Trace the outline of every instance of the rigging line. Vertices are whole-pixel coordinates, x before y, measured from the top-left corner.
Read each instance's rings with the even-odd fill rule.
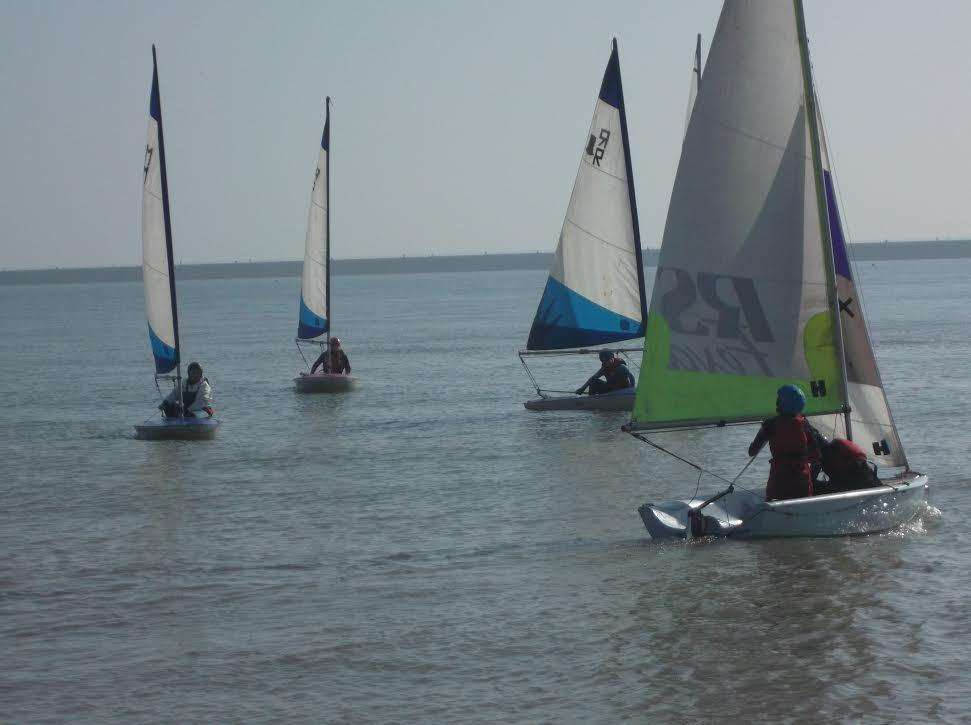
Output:
[[[300,346],[299,342],[295,342],[296,346],[304,362],[308,369],[310,369],[310,365],[305,357],[301,347]]]
[[[713,124],[721,127],[727,131],[777,150],[782,152],[783,155],[790,154],[794,155],[810,162],[812,158],[808,155],[789,150],[788,147],[779,145],[768,140],[747,132],[715,117],[710,115],[698,114]],[[698,113],[697,108],[691,114]]]
[[[616,180],[621,182],[626,185],[629,182],[626,178],[618,176],[605,170],[601,166],[596,166],[590,162],[584,159],[584,163],[586,163],[592,170],[596,171]]]
[[[167,271],[162,271],[147,262],[143,262],[143,268],[147,268],[159,275],[167,279],[169,275]]]
[[[524,359],[522,355],[518,355],[520,360],[529,379],[533,385],[538,395],[543,397],[543,393],[540,388]]]
[[[651,440],[639,433],[631,432],[631,435],[654,448],[683,462],[698,471],[709,475],[730,485],[734,482],[689,460],[667,449]]]
[[[566,217],[565,222],[575,227],[591,237],[601,242],[606,245],[626,254],[634,255],[635,253],[633,249],[626,249],[603,238],[591,232],[578,224],[568,217]]]

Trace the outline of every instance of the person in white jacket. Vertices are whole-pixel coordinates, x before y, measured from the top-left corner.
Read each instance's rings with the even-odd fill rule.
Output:
[[[159,407],[165,417],[197,417],[198,414],[203,413],[209,417],[213,416],[212,399],[212,389],[207,378],[203,377],[203,371],[201,365],[197,362],[191,362],[187,368],[187,378],[182,385],[182,400],[179,401],[176,388],[169,394]]]

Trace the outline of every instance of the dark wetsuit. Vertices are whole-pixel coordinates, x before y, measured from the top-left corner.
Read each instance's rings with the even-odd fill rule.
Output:
[[[749,455],[754,456],[768,441],[772,455],[769,478],[766,487],[766,497],[767,501],[808,497],[813,495],[811,463],[819,460],[820,455],[813,429],[802,415],[779,415],[764,422],[749,448]]]
[[[335,355],[328,350],[324,350],[315,361],[311,369],[312,375],[320,365],[324,366],[323,372],[334,374],[350,374],[351,368],[349,361],[343,350],[337,350]],[[331,356],[328,362],[328,356]]]
[[[632,387],[635,385],[635,380],[626,365],[622,360],[615,358],[602,367],[595,376],[588,381],[589,395],[596,395]],[[606,381],[599,380],[602,375]]]

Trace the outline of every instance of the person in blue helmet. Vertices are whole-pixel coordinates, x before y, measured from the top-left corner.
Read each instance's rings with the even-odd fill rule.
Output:
[[[770,472],[766,487],[766,501],[808,497],[813,495],[813,488],[811,470],[812,464],[820,460],[820,453],[817,442],[817,433],[802,414],[806,401],[805,395],[799,387],[789,384],[778,388],[776,406],[778,415],[763,422],[760,429],[748,450],[749,456],[755,456],[767,442],[771,450]]]
[[[574,392],[578,395],[582,395],[589,388],[589,395],[597,395],[618,390],[635,387],[635,380],[622,358],[615,356],[613,352],[604,349],[598,354],[601,362],[601,368]]]

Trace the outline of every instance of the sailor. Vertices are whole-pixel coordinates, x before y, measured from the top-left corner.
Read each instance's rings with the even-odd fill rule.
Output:
[[[203,370],[199,362],[191,362],[187,368],[187,379],[183,382],[181,402],[176,388],[168,395],[159,407],[165,417],[169,418],[180,417],[196,417],[200,413],[204,413],[211,418],[214,412],[212,406],[212,389],[207,378],[203,377]]]
[[[795,385],[789,384],[779,388],[777,392],[776,410],[780,414],[765,421],[749,447],[748,454],[754,457],[768,442],[772,456],[766,490],[766,501],[808,497],[813,495],[811,464],[820,458],[815,432],[801,413],[806,403],[805,393]]]
[[[331,337],[328,344],[328,348],[321,352],[320,356],[315,361],[311,369],[311,374],[314,374],[318,367],[322,365],[322,372],[332,374],[351,374],[351,367],[348,358],[342,348],[340,339],[336,337]]]
[[[579,388],[575,392],[580,395],[589,388],[589,395],[597,395],[618,390],[635,387],[635,380],[622,358],[616,356],[611,351],[603,350],[598,354],[602,365],[600,369]]]
[[[815,495],[821,495],[863,489],[881,485],[874,469],[869,462],[863,449],[850,440],[839,438],[828,441],[820,435],[821,464],[819,467],[829,480],[815,479],[813,485]]]

